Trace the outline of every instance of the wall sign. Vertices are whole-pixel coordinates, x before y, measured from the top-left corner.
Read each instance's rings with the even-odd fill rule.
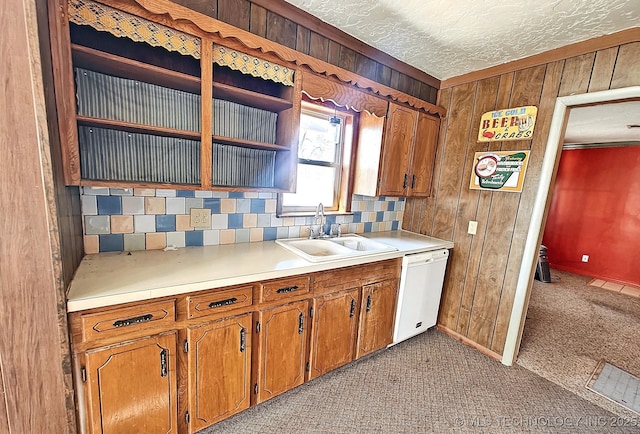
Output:
[[[514,108],[506,109],[484,113],[481,118],[478,138],[478,142],[506,141],[507,140],[527,140],[532,138],[537,112],[537,106],[526,106]]]
[[[470,185],[470,189],[517,192],[521,193],[529,157],[530,150],[524,150],[522,151],[509,151],[479,152],[475,153]]]

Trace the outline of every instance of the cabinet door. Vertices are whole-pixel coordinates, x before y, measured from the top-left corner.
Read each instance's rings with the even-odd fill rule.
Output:
[[[258,313],[258,337],[257,380],[255,385],[256,397],[256,403],[264,401],[303,383],[306,363],[307,323],[308,301],[304,301],[265,310]]]
[[[412,109],[390,102],[389,107],[389,115],[386,126],[384,141],[382,161],[382,168],[380,176],[380,182],[379,195],[401,196],[405,195],[410,182],[409,166],[411,158],[411,153],[418,113],[418,112]]]
[[[440,120],[436,118],[419,113],[414,144],[412,155],[411,174],[411,179],[409,196],[427,197],[430,195],[436,149],[437,145]]]
[[[313,311],[309,379],[315,378],[329,371],[345,364],[353,360],[357,334],[359,296],[360,288],[354,288],[350,290],[314,299],[313,304]]]
[[[369,285],[363,286],[357,349],[356,357],[358,358],[382,348],[383,348],[392,342],[393,331],[397,299],[398,279],[393,279]]]
[[[88,391],[88,417],[92,433],[117,434],[121,433],[162,434],[177,432],[176,333],[172,332],[86,352],[86,375]]]
[[[249,407],[250,402],[251,334],[252,314],[248,313],[241,316],[214,322],[187,330],[188,348],[189,417],[190,423],[189,432],[195,432]]]

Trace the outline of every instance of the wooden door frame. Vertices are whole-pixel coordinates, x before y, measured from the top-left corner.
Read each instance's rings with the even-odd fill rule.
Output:
[[[640,86],[633,86],[624,88],[562,97],[557,98],[548,137],[546,149],[542,165],[538,187],[534,201],[531,219],[524,249],[523,257],[517,282],[513,305],[502,358],[502,364],[510,366],[514,363],[520,346],[533,280],[534,272],[538,257],[538,250],[542,239],[544,227],[551,200],[551,192],[555,182],[555,178],[562,149],[564,136],[571,107],[611,103],[632,98],[640,98]]]

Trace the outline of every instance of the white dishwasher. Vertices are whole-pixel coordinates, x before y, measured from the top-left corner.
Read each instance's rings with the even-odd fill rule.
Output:
[[[403,259],[397,308],[393,339],[393,345],[423,332],[436,324],[447,261],[449,254],[447,248],[435,251],[406,255]]]

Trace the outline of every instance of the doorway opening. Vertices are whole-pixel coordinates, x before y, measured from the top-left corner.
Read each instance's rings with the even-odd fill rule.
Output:
[[[506,365],[513,365],[521,342],[529,299],[533,282],[533,276],[538,256],[538,250],[543,234],[544,225],[550,202],[551,192],[561,153],[570,110],[574,108],[591,105],[612,103],[640,98],[640,85],[626,88],[562,97],[557,98],[548,137],[546,149],[543,161],[538,189],[535,197],[529,229],[527,234],[521,266],[517,283],[513,306],[503,354],[502,363]]]

